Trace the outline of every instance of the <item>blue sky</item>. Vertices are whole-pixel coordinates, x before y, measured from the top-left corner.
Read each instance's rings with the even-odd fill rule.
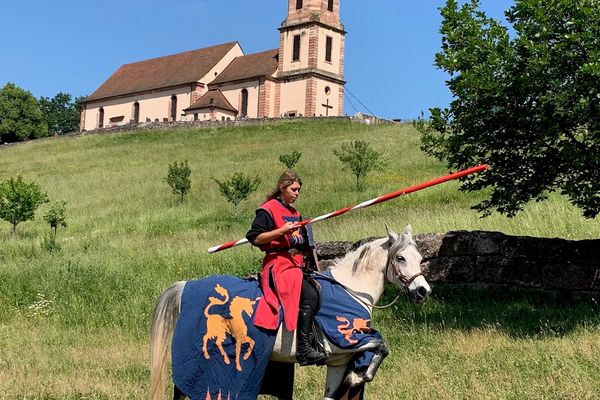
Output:
[[[238,40],[246,54],[278,47],[278,28],[287,14],[287,0],[109,0],[89,1],[61,0],[4,1],[1,7],[3,17],[0,26],[0,87],[11,81],[36,96],[52,97],[60,91],[77,96],[90,94],[122,64]],[[441,20],[438,9],[445,0],[412,1],[408,0],[341,0],[341,17],[347,31],[345,75],[349,97],[345,102],[345,112],[352,115],[357,111],[368,112],[360,103],[377,115],[387,118],[414,119],[433,106],[446,106],[451,99],[444,82],[447,76],[433,66],[434,54],[439,50],[441,41],[439,30]],[[481,0],[482,7],[491,17],[502,18],[503,12],[515,2],[507,0]]]

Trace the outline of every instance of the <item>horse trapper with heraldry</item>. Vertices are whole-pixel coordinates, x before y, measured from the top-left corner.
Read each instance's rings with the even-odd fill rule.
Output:
[[[270,372],[286,370],[292,373],[295,361],[295,333],[281,328],[276,332],[259,328],[253,325],[254,308],[261,295],[257,280],[226,276],[213,276],[198,280],[175,283],[160,296],[155,309],[152,327],[151,390],[153,399],[163,399],[169,342],[172,344],[172,364],[174,387],[174,399],[236,399],[243,400],[256,399],[259,393],[271,394],[281,399],[289,399],[292,395],[292,383],[281,385],[281,374],[273,379]],[[420,269],[421,256],[412,238],[411,230],[408,226],[404,233],[397,234],[388,229],[388,237],[367,243],[337,260],[325,271],[312,276],[320,286],[321,306],[315,318],[322,333],[322,343],[330,356],[327,362],[327,374],[324,399],[337,399],[354,392],[361,395],[365,384],[372,379],[388,352],[388,348],[380,334],[370,326],[373,307],[383,293],[385,282],[390,282],[404,289],[413,301],[422,302],[429,296],[431,290]],[[270,386],[273,381],[280,385]]]

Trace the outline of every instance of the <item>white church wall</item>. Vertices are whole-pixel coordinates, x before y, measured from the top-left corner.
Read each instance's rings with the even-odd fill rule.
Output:
[[[340,67],[340,52],[341,48],[340,39],[340,35],[333,30],[320,27],[318,28],[319,41],[322,45],[317,54],[317,68],[333,74],[338,74]],[[332,43],[331,62],[326,61],[326,39],[328,36],[332,38]]]
[[[177,96],[177,105],[176,120],[187,120],[181,116],[182,110],[190,106],[191,95],[189,87],[183,87],[175,89],[154,92],[138,95],[115,99],[107,99],[88,103],[86,107],[85,124],[85,130],[92,130],[98,128],[98,119],[100,107],[104,109],[104,127],[127,124],[134,118],[134,108],[133,106],[136,101],[139,103],[139,122],[144,122],[148,120],[153,121],[157,120],[162,121],[169,116],[171,98],[173,95]],[[111,122],[111,119],[119,119],[120,121]]]
[[[285,52],[283,62],[283,71],[294,71],[308,68],[309,62],[309,37],[307,29],[298,28],[283,32],[283,36]],[[293,43],[295,35],[300,35],[300,57],[299,61],[292,61],[293,53]]]
[[[227,111],[214,109],[214,111],[208,110],[210,109],[206,109],[196,113],[198,117],[194,117],[194,114],[190,114],[186,115],[186,121],[225,121],[234,120],[236,117],[235,113]]]
[[[287,115],[294,112],[295,116],[305,115],[306,80],[297,80],[295,81],[290,81],[281,83],[281,88],[280,109],[281,115]]]
[[[238,110],[238,115],[241,111],[241,91],[245,88],[248,92],[248,109],[247,118],[258,118],[258,110],[259,80],[252,81],[218,87],[222,93],[232,106]]]
[[[243,51],[237,42],[236,45],[215,65],[201,80],[202,83],[206,83],[208,84],[215,79],[216,79],[219,74],[236,58],[244,55]]]
[[[316,103],[316,116],[338,116],[340,92],[340,85],[335,83],[319,79],[317,79],[316,96],[317,94]],[[328,104],[331,108],[324,106]],[[330,112],[326,112],[328,108]]]

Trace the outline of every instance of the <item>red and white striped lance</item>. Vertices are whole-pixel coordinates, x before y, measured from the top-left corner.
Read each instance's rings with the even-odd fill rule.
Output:
[[[299,222],[298,226],[302,226],[338,216],[353,210],[364,208],[390,200],[400,196],[414,192],[422,189],[440,184],[448,181],[457,179],[486,170],[488,166],[484,164],[457,172],[435,179],[390,193],[361,203],[356,205],[343,208],[333,212]],[[209,248],[207,252],[213,253],[237,246],[248,243],[246,238],[235,241],[233,241]]]

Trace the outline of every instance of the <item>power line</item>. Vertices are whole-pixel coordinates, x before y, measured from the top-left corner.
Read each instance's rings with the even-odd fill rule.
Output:
[[[360,103],[371,115],[375,116],[375,113],[374,113],[367,107],[354,95],[350,91],[347,87],[345,87],[345,91],[346,91]]]
[[[346,99],[350,105],[351,105],[355,112],[356,114],[358,111],[358,110],[354,105],[350,99],[345,92],[344,94],[346,98]]]

